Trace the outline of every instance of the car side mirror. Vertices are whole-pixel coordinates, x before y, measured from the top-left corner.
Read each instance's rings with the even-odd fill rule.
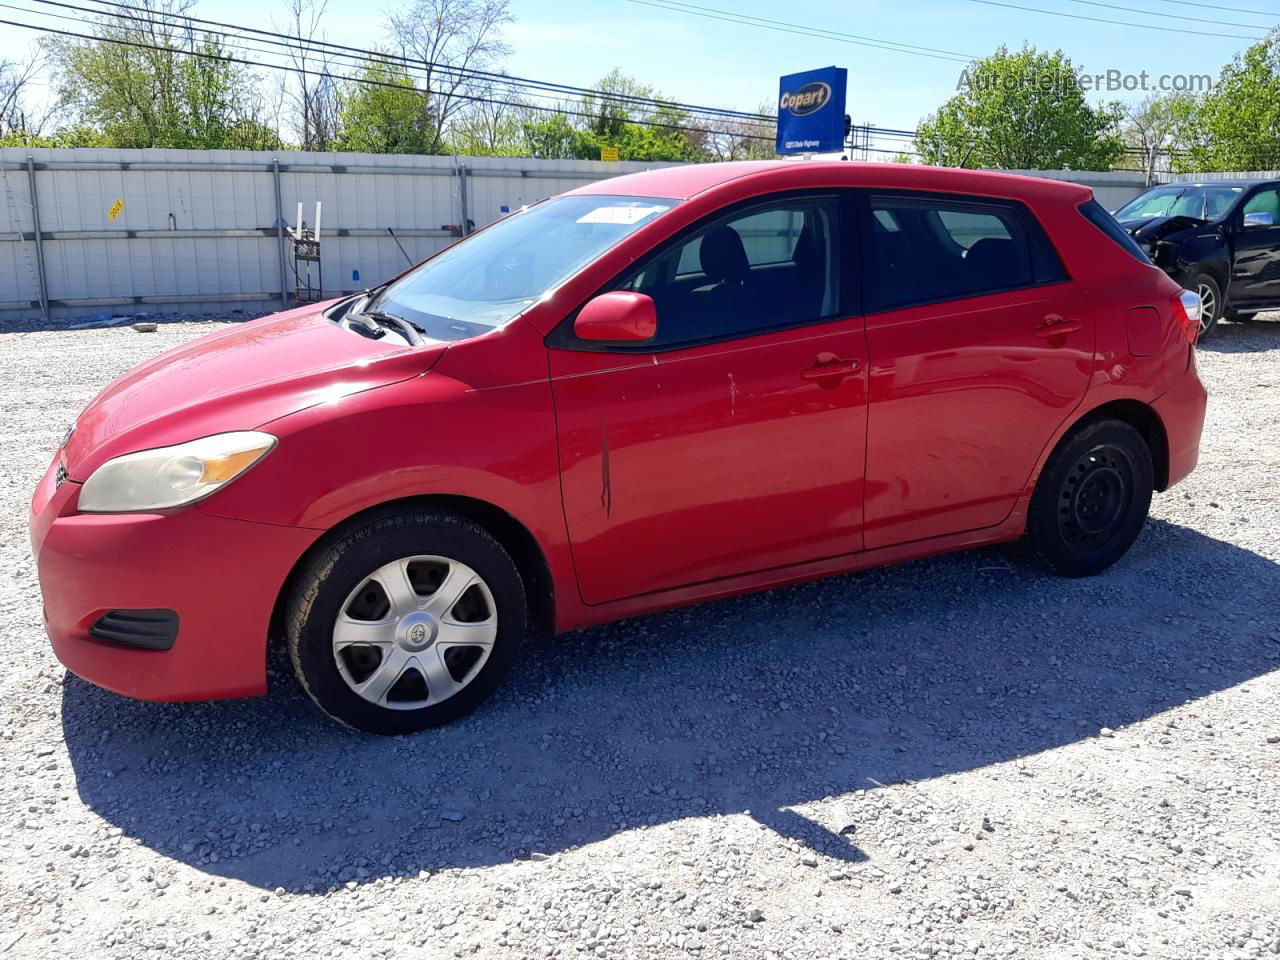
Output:
[[[1269,212],[1251,212],[1244,215],[1244,228],[1248,229],[1274,226],[1274,216]]]
[[[637,343],[652,340],[657,332],[656,308],[652,298],[645,294],[622,291],[611,291],[593,298],[580,310],[574,322],[574,333],[581,340],[593,342],[614,342]]]

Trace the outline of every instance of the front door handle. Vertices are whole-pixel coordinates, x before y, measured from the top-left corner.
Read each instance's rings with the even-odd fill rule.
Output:
[[[1036,336],[1043,338],[1055,337],[1078,331],[1083,327],[1079,319],[1065,319],[1059,315],[1049,314],[1044,319],[1044,323],[1035,329]]]
[[[859,371],[862,366],[858,360],[846,360],[829,353],[820,353],[817,358],[814,365],[801,371],[801,377],[806,380],[830,380],[841,379]]]

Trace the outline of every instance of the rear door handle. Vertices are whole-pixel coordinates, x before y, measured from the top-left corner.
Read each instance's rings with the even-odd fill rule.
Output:
[[[1078,319],[1065,319],[1060,316],[1051,314],[1044,317],[1044,323],[1035,329],[1036,336],[1043,338],[1059,336],[1078,331],[1083,327]]]
[[[841,378],[854,374],[860,370],[862,364],[857,360],[846,360],[829,353],[823,353],[818,356],[814,365],[801,371],[801,377],[806,380],[823,380]]]

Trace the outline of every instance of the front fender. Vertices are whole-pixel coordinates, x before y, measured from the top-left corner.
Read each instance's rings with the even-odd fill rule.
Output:
[[[574,579],[561,503],[554,413],[549,382],[545,377],[504,386],[478,386],[439,368],[422,377],[343,398],[281,418],[263,427],[280,439],[276,450],[242,478],[197,505],[197,509],[218,516],[325,532],[361,512],[394,501],[433,495],[463,496],[498,508],[522,525],[539,545],[548,563],[556,592],[572,591]]]
[[[478,388],[435,372],[403,383],[344,397],[278,419],[262,426],[280,440],[277,449],[244,477],[198,505],[208,513],[237,519],[324,530],[358,512],[388,501],[434,493],[462,495],[492,503],[526,523],[560,511],[555,429],[549,384],[545,380],[503,387]]]
[[[1218,233],[1193,237],[1181,243],[1177,249],[1170,275],[1184,286],[1188,286],[1198,273],[1208,273],[1216,279],[1225,295],[1230,275],[1230,253],[1225,238]]]

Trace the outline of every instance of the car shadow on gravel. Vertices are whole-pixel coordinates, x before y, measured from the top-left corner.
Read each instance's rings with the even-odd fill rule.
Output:
[[[1196,346],[1199,351],[1218,353],[1257,353],[1280,349],[1280,314],[1271,313],[1266,315],[1266,319],[1254,319],[1242,322],[1234,321],[1220,321],[1206,338]]]
[[[1264,557],[1177,525],[1153,520],[1132,554],[1107,575],[1077,582],[1044,576],[1013,549],[987,549],[848,576],[583,631],[530,646],[500,696],[476,714],[438,732],[390,739],[359,735],[330,723],[299,693],[282,656],[272,656],[272,693],[263,699],[217,704],[150,705],[119,698],[69,676],[62,702],[63,727],[81,799],[104,820],[164,856],[267,889],[323,891],[345,883],[452,868],[472,868],[554,853],[653,824],[747,811],[767,826],[828,857],[858,861],[857,822],[816,822],[795,807],[852,791],[946,775],[1031,755],[1146,718],[1280,667],[1280,567]]]
[[[234,310],[220,313],[154,313],[143,311],[135,313],[117,314],[110,311],[101,311],[87,315],[67,316],[55,316],[47,320],[37,316],[17,319],[5,319],[0,325],[0,334],[48,332],[61,332],[77,334],[86,330],[109,329],[129,329],[136,323],[153,323],[158,325],[207,323],[212,324],[239,323],[270,315],[270,312]]]

